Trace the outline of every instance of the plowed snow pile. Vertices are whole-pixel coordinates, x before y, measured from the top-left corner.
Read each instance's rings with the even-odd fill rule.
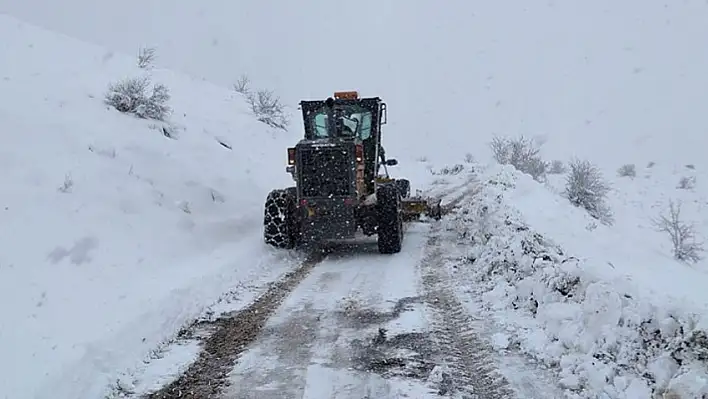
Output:
[[[646,265],[652,258],[628,240],[615,240],[618,233],[605,225],[590,231],[585,228],[591,218],[539,183],[509,167],[495,166],[489,168],[477,167],[481,183],[479,193],[462,202],[457,213],[447,221],[447,229],[456,233],[458,240],[449,247],[450,266],[461,282],[460,294],[469,298],[469,306],[492,320],[498,331],[493,339],[499,351],[521,351],[539,363],[555,370],[569,398],[699,398],[708,396],[708,335],[705,274],[688,268],[679,269],[675,263]]]
[[[287,133],[273,131],[252,116],[240,94],[162,69],[141,70],[134,59],[27,25],[4,14],[0,17],[0,202],[0,398],[98,398],[120,371],[131,368],[206,306],[242,281],[276,277],[282,270],[260,244],[261,204],[271,185],[285,184],[288,178],[281,166],[285,146],[294,139]],[[172,115],[166,122],[139,119],[106,106],[103,102],[109,84],[131,76],[146,76],[170,88]]]

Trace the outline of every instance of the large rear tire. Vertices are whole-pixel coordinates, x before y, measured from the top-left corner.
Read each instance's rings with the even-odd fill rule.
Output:
[[[277,248],[286,249],[293,249],[298,243],[298,233],[296,215],[297,208],[295,191],[293,188],[272,190],[268,195],[266,199],[264,213],[264,239],[267,244]]]
[[[377,212],[378,226],[377,230],[378,236],[378,248],[380,253],[385,254],[393,254],[401,251],[403,238],[403,218],[401,206],[401,196],[398,187],[393,184],[388,184],[379,186],[376,193],[377,203]]]

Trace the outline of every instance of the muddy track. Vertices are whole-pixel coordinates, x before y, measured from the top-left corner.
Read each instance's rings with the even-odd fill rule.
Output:
[[[326,257],[325,251],[315,251],[295,270],[286,274],[281,280],[272,284],[267,291],[248,307],[233,314],[224,315],[213,321],[201,321],[180,332],[182,338],[194,337],[201,340],[202,350],[194,363],[174,381],[157,391],[147,395],[145,399],[161,399],[184,398],[205,399],[219,397],[228,382],[228,375],[242,352],[258,337],[266,322],[287,296],[309,273],[312,269]]]
[[[441,385],[439,395],[460,395],[465,398],[503,399],[515,397],[506,380],[498,373],[491,361],[492,351],[488,344],[476,334],[475,321],[469,316],[449,285],[450,278],[443,262],[443,252],[439,244],[441,228],[438,224],[432,228],[428,244],[428,251],[422,263],[421,274],[425,302],[430,306],[432,315],[431,326],[435,343],[439,353],[445,353],[442,360],[448,371],[445,384]]]

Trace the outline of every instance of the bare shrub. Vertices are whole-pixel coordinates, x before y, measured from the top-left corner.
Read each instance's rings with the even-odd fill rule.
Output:
[[[533,180],[542,181],[545,179],[547,171],[548,163],[539,158],[533,158],[535,159],[530,159],[527,165],[522,171],[532,176],[535,179]]]
[[[457,175],[463,171],[465,167],[461,164],[456,164],[452,167],[446,166],[437,171],[431,168],[430,170],[431,174],[436,175]]]
[[[244,74],[239,78],[237,82],[233,85],[235,91],[242,94],[246,94],[250,93],[250,80],[247,75]]]
[[[547,173],[550,174],[563,174],[567,172],[567,168],[563,162],[564,161],[558,160],[553,160],[550,164]]]
[[[189,201],[181,201],[178,206],[179,206],[182,211],[187,214],[191,214],[192,213],[191,206]]]
[[[653,168],[651,167],[655,166],[656,163],[654,161],[650,161],[647,165],[646,167],[649,168]]]
[[[268,125],[279,129],[286,130],[289,123],[289,121],[285,112],[285,108],[278,98],[274,96],[272,92],[268,90],[260,90],[255,93],[247,92],[246,98],[254,114],[258,120]]]
[[[63,193],[69,193],[71,192],[74,185],[74,182],[72,177],[71,174],[67,173],[64,180],[63,184],[57,190]]]
[[[671,240],[673,253],[675,259],[688,262],[698,262],[701,258],[700,254],[704,251],[702,243],[697,241],[695,227],[693,223],[686,222],[681,219],[681,204],[670,201],[668,215],[661,215],[652,221],[657,231],[668,234]]]
[[[546,173],[547,165],[540,156],[540,148],[532,139],[528,139],[523,136],[516,139],[494,137],[490,145],[495,160],[501,164],[510,165],[522,172],[530,175],[536,180],[542,180]]]
[[[273,92],[269,90],[260,90],[256,92],[252,92],[250,88],[250,79],[244,73],[233,86],[234,91],[243,95],[257,119],[262,122],[268,125],[279,129],[286,130],[289,124],[289,120],[285,111],[285,106],[281,103],[279,98],[274,96]]]
[[[564,194],[569,201],[575,206],[583,208],[594,218],[607,225],[611,225],[613,221],[612,213],[605,201],[607,194],[610,190],[609,186],[605,181],[599,169],[587,160],[574,160],[569,164],[570,169],[566,179],[566,185]]]
[[[475,158],[473,154],[471,153],[466,153],[464,159],[465,162],[468,163],[473,163],[475,162]]]
[[[695,187],[696,179],[696,178],[692,176],[690,177],[683,176],[679,181],[677,188],[682,189],[691,189]]]
[[[210,194],[213,202],[225,203],[225,198],[223,194],[214,189],[210,189]]]
[[[138,61],[137,63],[139,68],[144,69],[151,67],[153,63],[156,56],[156,49],[152,47],[142,48],[140,49],[137,57]]]
[[[625,164],[620,167],[617,172],[619,177],[636,177],[636,166],[633,164]]]
[[[130,113],[144,119],[165,120],[171,111],[168,103],[171,97],[168,88],[162,84],[152,84],[148,77],[141,77],[137,78],[128,78],[118,82],[110,84],[105,98],[105,102],[119,111],[123,113]]]

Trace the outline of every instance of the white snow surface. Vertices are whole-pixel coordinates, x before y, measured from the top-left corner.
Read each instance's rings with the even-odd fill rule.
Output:
[[[699,398],[708,394],[706,365],[707,261],[690,266],[672,260],[667,238],[651,229],[650,220],[672,199],[682,199],[687,219],[696,222],[701,237],[708,236],[705,147],[708,57],[693,44],[708,34],[707,7],[702,1],[595,1],[582,4],[539,1],[518,3],[451,1],[445,8],[431,1],[405,7],[371,0],[344,5],[329,1],[239,3],[223,0],[206,3],[176,1],[166,7],[158,0],[130,0],[113,3],[77,0],[59,2],[0,0],[0,216],[0,398],[95,398],[104,393],[107,386],[141,368],[142,360],[224,293],[245,280],[259,284],[287,270],[295,260],[263,248],[260,238],[261,206],[268,189],[290,183],[280,160],[299,135],[272,131],[249,115],[241,97],[225,88],[245,71],[259,84],[272,85],[292,106],[298,98],[327,96],[334,90],[354,88],[389,101],[389,154],[398,154],[413,181],[443,186],[466,175],[433,176],[424,169],[460,159],[466,151],[484,159],[491,134],[525,134],[545,141],[544,155],[565,160],[574,154],[597,162],[613,185],[608,199],[616,220],[614,226],[587,227],[596,222],[561,197],[562,177],[552,177],[545,186],[507,167],[477,165],[481,190],[444,224],[461,237],[449,250],[451,272],[459,274],[459,295],[468,299],[470,309],[493,321],[491,344],[500,351],[521,351],[558,374],[569,398],[649,398]],[[164,126],[109,110],[101,101],[109,82],[146,73],[171,88],[177,139],[168,139],[154,128]],[[134,58],[31,26],[3,13],[133,55],[141,45],[158,45],[158,64],[189,73],[197,78],[166,69],[137,70]],[[343,39],[333,30],[352,25],[375,62],[326,63]],[[634,179],[613,177],[618,166],[636,162],[639,175]],[[676,190],[679,177],[696,176],[696,189]],[[176,354],[175,365],[193,354],[193,347]],[[218,144],[216,138],[233,146],[232,152]],[[166,364],[164,373],[174,373],[174,364]],[[146,376],[136,389],[146,389]]]
[[[459,212],[446,221],[447,229],[458,235],[457,243],[449,243],[449,265],[461,282],[460,295],[467,296],[471,309],[476,309],[495,323],[497,330],[492,339],[494,346],[501,351],[520,351],[556,372],[568,398],[701,398],[708,394],[708,342],[706,335],[708,310],[704,273],[660,255],[633,230],[601,225],[595,229],[585,229],[592,220],[584,211],[574,207],[551,189],[510,167],[475,165],[481,180],[479,192],[461,203]]]
[[[134,367],[163,341],[241,281],[258,282],[261,277],[274,279],[294,263],[264,247],[261,240],[262,202],[272,185],[285,185],[289,178],[283,170],[286,144],[294,139],[288,133],[274,132],[251,116],[240,94],[165,69],[138,70],[135,59],[31,26],[6,15],[0,15],[0,126],[0,313],[0,398],[97,398],[121,371]],[[170,88],[174,112],[169,122],[177,134],[175,139],[165,137],[158,128],[167,123],[142,120],[117,112],[102,103],[109,82],[146,73]],[[221,146],[215,137],[233,146],[233,151]],[[244,151],[240,143],[256,144]]]

